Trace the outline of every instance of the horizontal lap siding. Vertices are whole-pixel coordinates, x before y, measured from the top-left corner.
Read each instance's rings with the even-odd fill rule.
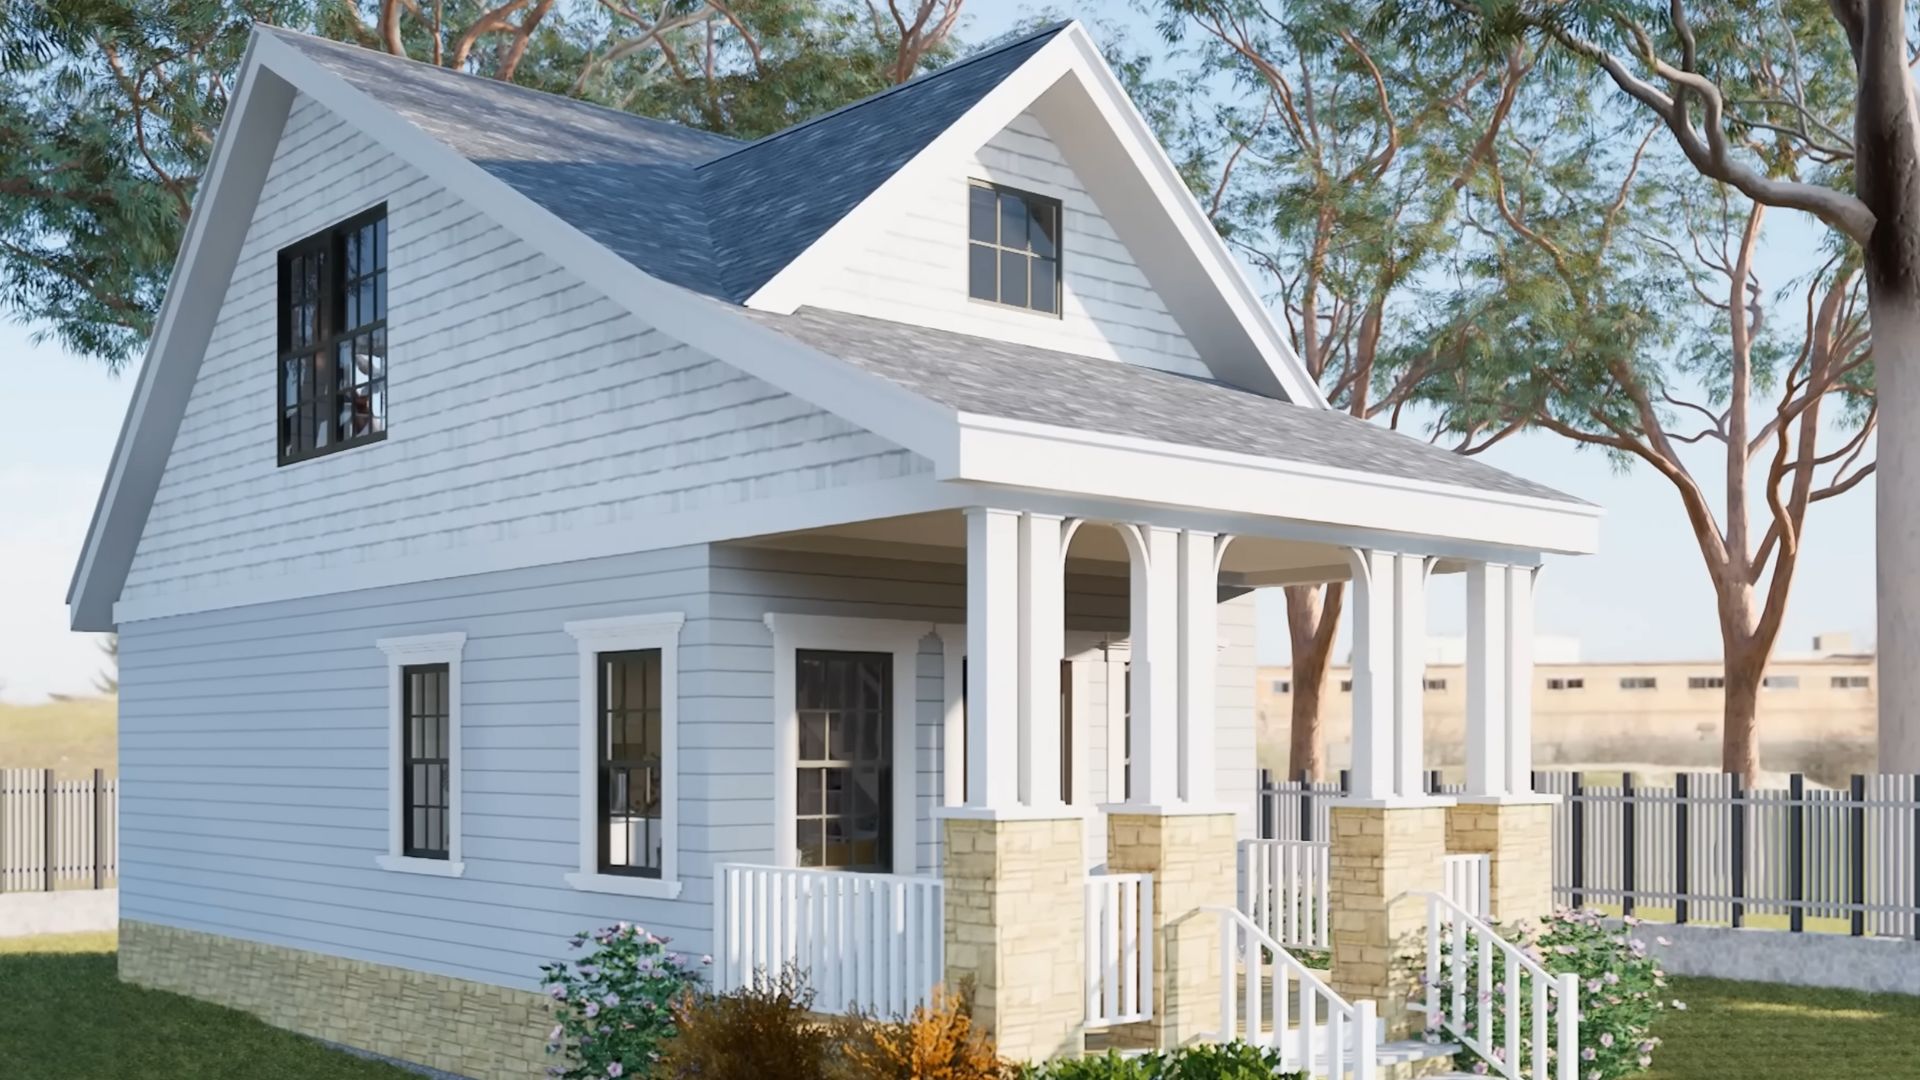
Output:
[[[513,562],[535,563],[541,538],[576,530],[641,524],[669,515],[925,472],[927,462],[656,332],[304,96],[295,102],[128,577],[123,599],[142,600],[268,581],[347,579],[360,567],[492,545]],[[389,213],[389,435],[386,441],[282,468],[275,464],[277,250],[384,199]]]
[[[120,756],[124,787],[122,916],[524,988],[537,984],[539,963],[564,955],[566,934],[621,919],[642,924],[697,954],[710,950],[711,847],[715,836],[729,843],[727,811],[708,802],[714,778],[739,775],[738,750],[703,726],[715,688],[733,684],[715,665],[706,613],[706,548],[692,547],[351,593],[123,625]],[[680,659],[682,701],[680,866],[685,889],[679,902],[575,892],[562,878],[577,867],[578,660],[565,621],[662,611],[685,612]],[[464,631],[462,695],[464,877],[451,879],[387,872],[373,865],[387,844],[387,659],[374,643],[381,637]]]
[[[1158,294],[1038,119],[1023,114],[973,155],[956,175],[894,198],[892,205],[878,207],[842,268],[801,301],[807,304],[1201,376],[1210,374]],[[971,301],[967,292],[967,180],[980,179],[1059,198],[1063,204],[1065,297],[1061,317]]]

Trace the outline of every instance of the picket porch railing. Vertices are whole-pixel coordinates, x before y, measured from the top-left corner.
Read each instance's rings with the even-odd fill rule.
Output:
[[[1428,893],[1425,977],[1427,1023],[1486,1059],[1493,1073],[1511,1080],[1573,1080],[1579,1077],[1579,982],[1576,974],[1553,975],[1519,948],[1497,936],[1492,927],[1446,896]]]
[[[1281,1072],[1302,1072],[1318,1077],[1376,1080],[1378,1051],[1381,1035],[1374,1001],[1346,1002],[1322,980],[1320,973],[1303,965],[1243,912],[1224,908],[1209,908],[1220,920],[1221,1001],[1222,1029],[1218,1037],[1222,1042],[1238,1039],[1281,1051]]]
[[[903,1016],[928,1001],[944,977],[944,883],[938,878],[722,863],[715,893],[716,988],[726,992],[794,970],[815,994],[814,1009],[824,1013]]]
[[[1240,842],[1242,870],[1240,908],[1262,932],[1286,948],[1321,950],[1330,948],[1329,891],[1329,844],[1322,842],[1250,840]]]
[[[1474,916],[1483,919],[1491,918],[1491,857],[1486,854],[1449,854],[1443,858],[1444,895]]]
[[[1101,1028],[1150,1019],[1153,1015],[1153,879],[1149,873],[1089,875],[1085,882],[1085,1015],[1088,1028]]]

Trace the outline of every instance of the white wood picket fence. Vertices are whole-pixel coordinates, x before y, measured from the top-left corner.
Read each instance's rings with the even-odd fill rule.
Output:
[[[0,769],[0,892],[49,891],[64,887],[110,888],[117,884],[118,781],[96,769],[89,778],[58,780],[49,769]]]

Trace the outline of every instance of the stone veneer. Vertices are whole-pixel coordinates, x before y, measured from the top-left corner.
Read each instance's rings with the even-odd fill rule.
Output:
[[[1408,958],[1423,957],[1428,905],[1422,893],[1443,893],[1448,811],[1444,805],[1396,807],[1336,805],[1331,809],[1332,831],[1329,878],[1332,950],[1330,986],[1348,1001],[1375,1000],[1390,1038],[1404,1038],[1421,1027],[1421,1017],[1406,1008],[1417,986],[1417,974]]]
[[[543,1075],[550,1061],[543,1049],[550,1024],[544,998],[535,993],[213,934],[141,922],[120,923],[118,962],[120,979],[134,985],[178,993],[248,1012],[271,1024],[301,1034],[478,1080],[526,1080]]]
[[[945,942],[948,986],[972,980],[975,1019],[994,1035],[1001,1055],[1018,1062],[1080,1056],[1084,1051],[1084,821],[1078,817],[991,820],[951,817],[943,820],[945,849]]]
[[[1147,1041],[1162,1049],[1186,1045],[1217,1034],[1221,1028],[1219,918],[1199,909],[1234,906],[1237,882],[1236,817],[1231,814],[1142,814],[1116,810],[1108,814],[1108,870],[1113,873],[1152,873],[1154,897],[1153,1020],[1114,1031],[1116,1041]]]
[[[1552,825],[1553,804],[1546,802],[1505,803],[1463,801],[1447,810],[1447,847],[1450,853],[1480,853],[1489,854],[1490,912],[1495,922],[1536,921],[1554,909],[1551,887]]]

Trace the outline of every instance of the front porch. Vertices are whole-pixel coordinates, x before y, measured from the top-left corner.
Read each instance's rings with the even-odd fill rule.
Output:
[[[766,864],[715,868],[715,953],[723,988],[791,964],[807,975],[822,1010],[903,1014],[942,986],[972,985],[977,1015],[1011,1058],[1082,1054],[1091,1035],[1104,1045],[1171,1046],[1237,1036],[1294,1048],[1304,1068],[1349,1070],[1387,1034],[1402,1038],[1421,1024],[1395,959],[1429,934],[1429,891],[1473,916],[1535,916],[1548,910],[1543,882],[1536,895],[1512,838],[1532,811],[1529,705],[1532,586],[1539,553],[1400,536],[1398,549],[1357,545],[1385,538],[1280,520],[1168,515],[1129,521],[1108,508],[1027,506],[931,512],[760,539],[754,550],[943,564],[957,570],[955,609],[926,618],[861,618],[825,607],[766,615],[773,639],[775,857]],[[1353,588],[1354,792],[1330,842],[1294,849],[1253,841],[1250,591],[1264,586],[1346,579]],[[1459,800],[1424,795],[1421,715],[1427,590],[1437,574],[1465,583],[1468,598],[1471,737],[1468,793]],[[870,657],[844,700],[823,698],[806,673],[824,652]],[[862,743],[868,766],[823,761],[837,725],[880,715],[885,734]],[[1288,951],[1325,950],[1331,970],[1309,968]],[[902,590],[900,604],[923,611],[942,600]],[[938,740],[915,739],[931,713]]]

